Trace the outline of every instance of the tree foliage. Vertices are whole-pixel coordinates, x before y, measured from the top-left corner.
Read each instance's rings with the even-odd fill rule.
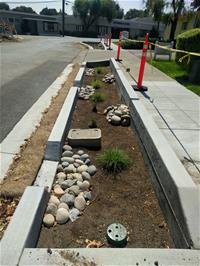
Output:
[[[117,12],[121,12],[119,6],[117,6],[115,1],[113,0],[75,0],[73,8],[73,12],[74,16],[79,16],[83,23],[85,31],[89,31],[88,30],[92,24],[93,24],[97,21],[100,16],[107,18],[108,21],[111,22],[113,18],[117,18]]]
[[[9,10],[10,9],[8,4],[3,2],[1,2],[0,5],[0,10]]]
[[[193,0],[191,4],[191,6],[195,9],[200,10],[200,0]]]
[[[42,9],[40,13],[42,15],[57,15],[58,13],[56,9],[54,8],[51,9],[50,7],[50,9],[46,7],[47,8]]]
[[[126,19],[132,19],[138,17],[143,17],[147,16],[147,12],[145,10],[143,11],[144,10],[133,9],[129,9],[129,12],[128,10],[124,17]]]
[[[37,13],[30,7],[23,6],[19,6],[11,10],[18,12],[33,13]]]

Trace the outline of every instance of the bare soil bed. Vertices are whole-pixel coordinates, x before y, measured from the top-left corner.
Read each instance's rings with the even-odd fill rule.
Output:
[[[91,46],[95,49],[97,49],[104,50],[104,49],[103,45],[99,42],[83,42],[86,44]]]
[[[91,180],[91,185],[93,198],[89,206],[87,206],[83,214],[78,220],[62,225],[57,224],[49,229],[42,226],[40,237],[38,243],[39,248],[49,247],[54,248],[71,248],[86,247],[87,243],[86,239],[100,241],[104,247],[109,247],[106,238],[106,229],[109,224],[117,222],[123,224],[126,228],[129,235],[127,247],[138,248],[172,248],[174,245],[171,236],[152,186],[148,171],[146,166],[135,135],[130,127],[114,126],[108,123],[103,112],[107,106],[121,103],[116,87],[116,83],[110,84],[102,83],[102,87],[98,90],[106,95],[106,100],[98,105],[98,113],[91,112],[92,108],[90,101],[78,100],[74,114],[71,128],[88,128],[88,123],[94,118],[97,122],[97,126],[102,130],[102,147],[100,151],[90,150],[85,151],[89,154],[92,161],[97,167],[98,171]],[[107,174],[98,164],[96,160],[97,155],[106,149],[113,147],[123,149],[132,159],[132,164],[128,169],[123,171],[115,178],[111,175]],[[85,76],[83,85],[89,85],[94,78],[102,79],[103,75],[96,75],[96,77],[89,77]],[[108,67],[105,74],[111,71]]]

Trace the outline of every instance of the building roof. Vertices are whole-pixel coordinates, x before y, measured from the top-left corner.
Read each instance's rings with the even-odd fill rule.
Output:
[[[16,11],[8,10],[0,10],[0,14],[2,14],[14,16],[18,16],[23,18],[23,20],[26,16],[26,19],[33,18],[44,20],[56,20],[57,18],[56,16],[52,16],[42,15],[35,13],[20,12]]]

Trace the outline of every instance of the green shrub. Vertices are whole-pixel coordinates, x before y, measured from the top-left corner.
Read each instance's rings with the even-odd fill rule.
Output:
[[[104,68],[102,67],[96,67],[95,70],[96,74],[103,74],[104,72]]]
[[[131,162],[131,161],[128,155],[122,150],[115,148],[109,148],[97,157],[97,160],[104,169],[111,173],[115,176],[123,170],[128,168]]]
[[[99,92],[96,92],[90,96],[90,100],[93,104],[93,108],[92,110],[93,112],[97,112],[97,104],[104,101],[105,100],[105,96],[104,94]]]
[[[180,50],[183,50],[191,52],[195,52],[200,53],[200,29],[196,28],[197,29],[192,29],[187,31],[183,33],[178,35],[177,40],[176,48]],[[176,53],[175,61],[179,64],[184,68],[189,71],[194,60],[198,59],[199,57],[192,56],[190,57],[190,61],[188,61],[188,58],[183,59],[183,61],[179,63],[179,59],[185,55],[184,53]]]
[[[102,86],[102,82],[99,80],[95,80],[91,82],[91,85],[94,89],[98,89]]]

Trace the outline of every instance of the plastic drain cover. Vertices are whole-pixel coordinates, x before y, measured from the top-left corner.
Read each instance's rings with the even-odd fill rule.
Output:
[[[125,227],[121,224],[117,223],[112,223],[114,224],[109,225],[107,229],[107,239],[109,243],[115,246],[125,246],[127,242],[127,231]]]

